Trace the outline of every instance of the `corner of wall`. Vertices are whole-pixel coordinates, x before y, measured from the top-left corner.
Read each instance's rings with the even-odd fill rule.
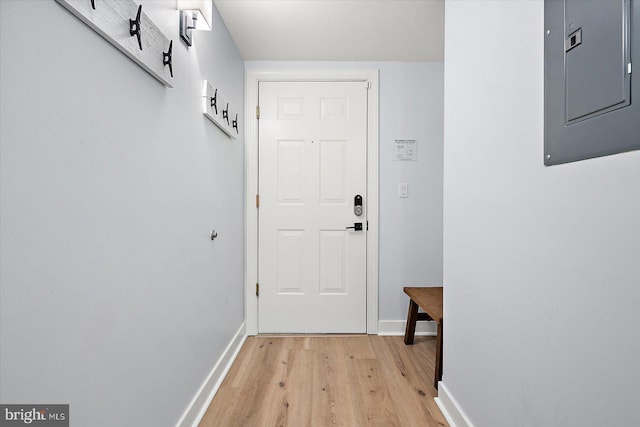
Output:
[[[237,332],[231,340],[219,359],[216,363],[185,411],[180,420],[177,422],[176,427],[197,427],[203,417],[235,360],[247,337],[245,330],[244,321]]]
[[[473,425],[446,386],[442,380],[438,384],[438,397],[434,398],[435,401],[445,418],[451,427],[473,427]]]

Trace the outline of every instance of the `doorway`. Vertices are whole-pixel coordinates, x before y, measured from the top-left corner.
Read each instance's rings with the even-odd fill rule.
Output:
[[[265,71],[248,69],[246,85],[246,284],[246,330],[249,335],[265,332],[358,332],[377,333],[378,283],[378,70]],[[340,219],[333,224],[306,234],[325,241],[305,241],[306,225],[284,226],[271,223],[273,218],[286,217],[288,211],[300,213],[302,204],[295,200],[293,189],[300,190],[300,180],[292,176],[283,178],[272,166],[270,174],[260,168],[260,161],[293,162],[285,170],[289,173],[302,173],[301,152],[307,159],[314,156],[334,157],[339,162],[350,151],[345,137],[327,135],[323,138],[268,136],[274,141],[273,150],[262,148],[258,142],[273,126],[266,126],[270,114],[294,116],[303,112],[300,102],[308,96],[317,98],[308,104],[320,107],[308,117],[315,118],[323,115],[335,119],[361,101],[365,122],[358,131],[367,142],[361,147],[363,176],[360,183],[351,188],[340,186],[335,169],[317,170],[318,176],[305,179],[322,179],[323,173],[329,177],[333,187],[325,195],[325,207],[336,208]],[[361,259],[352,253],[348,256],[356,259],[356,263],[347,270],[339,258],[360,245]],[[282,96],[273,95],[274,108],[262,106],[267,90],[285,90]],[[310,260],[300,258],[300,247],[320,249]],[[258,199],[265,178],[272,180],[271,196],[266,193]],[[363,215],[355,215],[355,196],[363,197]],[[323,328],[314,327],[313,322],[326,321],[334,315],[336,321]],[[308,280],[299,280],[303,271],[310,268],[313,272]],[[317,258],[329,260],[332,267],[323,269]],[[319,182],[314,182],[305,192],[318,188]],[[270,283],[268,289],[259,281],[264,279]],[[321,194],[308,197],[322,201]],[[263,254],[269,249],[267,258],[261,257],[261,245]],[[353,315],[338,316],[351,310]],[[284,180],[279,189],[278,178]],[[269,204],[268,200],[284,202]],[[362,230],[358,230],[358,223],[362,223]],[[354,273],[345,277],[345,271]],[[300,321],[309,318],[309,323]]]

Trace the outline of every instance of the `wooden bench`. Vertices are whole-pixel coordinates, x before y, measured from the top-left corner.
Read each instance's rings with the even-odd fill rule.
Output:
[[[416,321],[437,321],[436,349],[434,383],[434,387],[438,389],[438,383],[442,378],[442,347],[443,325],[443,287],[404,287],[404,291],[410,298],[404,341],[405,345],[412,345],[414,340]],[[424,309],[424,313],[419,313],[418,308]]]

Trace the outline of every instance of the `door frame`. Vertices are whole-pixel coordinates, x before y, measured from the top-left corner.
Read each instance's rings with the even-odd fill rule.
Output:
[[[351,81],[369,83],[369,89],[367,99],[367,218],[368,222],[367,247],[367,334],[378,334],[378,254],[379,218],[379,69],[358,69],[278,70],[248,69],[245,78],[245,241],[245,323],[247,335],[258,335],[258,298],[256,294],[256,284],[258,280],[258,210],[256,206],[256,196],[258,192],[258,120],[256,116],[258,103],[258,82],[312,82]]]

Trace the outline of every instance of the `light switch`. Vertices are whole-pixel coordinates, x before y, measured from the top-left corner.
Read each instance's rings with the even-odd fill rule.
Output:
[[[408,183],[399,183],[398,188],[398,197],[401,198],[408,198]]]

